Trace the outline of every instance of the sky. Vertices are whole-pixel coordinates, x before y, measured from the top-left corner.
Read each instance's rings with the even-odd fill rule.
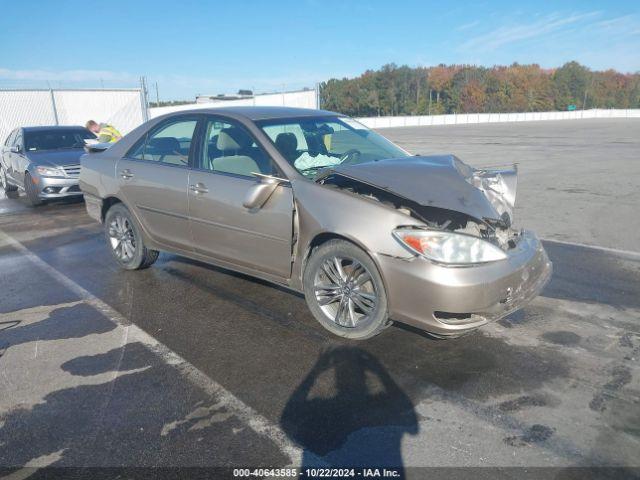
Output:
[[[507,65],[513,63],[536,63],[548,69],[574,59],[596,70],[613,68],[625,72],[640,72],[640,0],[497,1],[343,0],[125,1],[66,1],[0,0],[0,88],[71,88],[138,87],[140,75],[146,77],[154,100],[156,82],[161,100],[193,99],[196,94],[236,93],[240,88],[263,92],[299,89],[332,78],[353,77],[388,63],[427,66],[445,64]]]

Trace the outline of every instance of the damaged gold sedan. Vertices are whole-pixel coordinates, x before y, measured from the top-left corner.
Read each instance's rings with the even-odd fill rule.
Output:
[[[454,156],[414,156],[349,117],[326,111],[270,107],[234,107],[176,112],[146,123],[109,148],[94,145],[83,158],[80,181],[89,213],[104,225],[106,239],[115,260],[125,269],[148,268],[162,251],[168,251],[239,271],[303,292],[312,315],[328,330],[346,338],[363,339],[375,336],[394,321],[404,322],[440,337],[456,337],[517,310],[538,294],[551,276],[552,266],[536,234],[512,227],[517,180],[516,168],[473,169]]]

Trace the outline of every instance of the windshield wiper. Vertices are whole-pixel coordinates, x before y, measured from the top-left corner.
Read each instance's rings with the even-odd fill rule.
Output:
[[[56,149],[60,150],[61,149],[69,149],[80,148],[84,147],[84,143],[78,143],[80,142],[74,144],[70,146],[65,146],[57,147]]]
[[[300,172],[303,173],[309,171],[315,171],[331,167],[336,166],[333,164],[327,164],[329,165],[324,165],[308,167],[304,169],[301,169]]]

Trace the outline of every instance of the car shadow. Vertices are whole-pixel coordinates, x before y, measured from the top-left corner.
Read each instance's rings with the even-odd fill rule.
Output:
[[[136,342],[95,355],[79,356],[60,365],[61,371],[71,380],[65,384],[74,386],[52,390],[40,399],[34,398],[34,405],[19,404],[3,413],[0,425],[0,476],[15,472],[14,478],[26,478],[27,472],[41,478],[156,478],[169,471],[173,478],[216,478],[215,470],[179,470],[186,467],[206,467],[259,465],[267,459],[277,465],[285,465],[288,460],[272,442],[248,428],[222,401],[186,379],[181,369],[168,364],[144,344]],[[35,459],[43,466],[64,468],[23,471],[16,470]],[[251,445],[251,448],[228,448],[232,445]]]
[[[315,364],[292,394],[283,410],[280,422],[285,433],[304,448],[302,468],[322,466],[323,462],[336,466],[382,466],[402,469],[401,441],[405,434],[417,434],[419,430],[418,418],[412,402],[375,357],[362,349],[350,346],[340,346],[328,349],[321,353]]]
[[[23,322],[19,320],[3,322],[0,323],[0,349],[18,346],[22,344],[37,341],[50,341],[80,338],[93,334],[99,334],[109,332],[115,329],[115,325],[102,315],[97,315],[94,309],[86,304],[81,303],[52,309],[43,319],[33,322]]]

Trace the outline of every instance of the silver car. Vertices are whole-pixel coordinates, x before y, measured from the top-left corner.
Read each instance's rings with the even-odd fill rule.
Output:
[[[49,199],[83,195],[78,185],[80,167],[79,158],[84,153],[85,139],[96,139],[95,135],[85,128],[78,126],[46,126],[42,127],[28,127],[18,128],[11,132],[3,145],[0,160],[0,184],[6,192],[24,190],[31,205],[37,206]]]
[[[238,107],[176,112],[153,120],[137,128],[112,147],[83,156],[80,181],[89,214],[104,224],[105,239],[116,261],[125,269],[148,268],[164,250],[255,276],[304,293],[310,311],[325,328],[342,337],[365,339],[378,334],[394,321],[406,323],[440,337],[457,337],[520,308],[539,293],[551,276],[552,266],[536,234],[511,227],[516,187],[516,168],[474,169],[453,156],[415,156],[348,117],[327,111],[271,107]]]

